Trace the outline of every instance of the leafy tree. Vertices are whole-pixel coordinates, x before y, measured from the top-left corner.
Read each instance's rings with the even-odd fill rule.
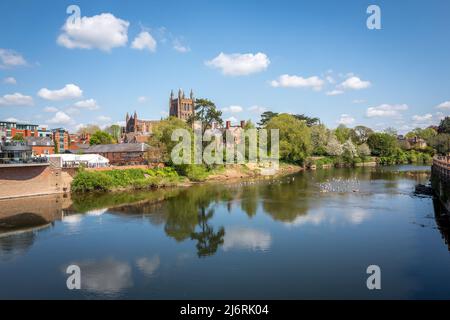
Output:
[[[114,124],[105,129],[105,131],[113,137],[115,141],[119,141],[121,134],[121,127],[119,125],[115,124]]]
[[[326,146],[326,153],[330,156],[340,156],[343,154],[343,150],[342,145],[338,140],[335,134],[331,134],[329,138],[329,140]]]
[[[448,154],[450,151],[450,134],[444,133],[435,136],[429,139],[429,142],[432,147],[440,154]]]
[[[102,131],[96,131],[91,137],[90,141],[90,145],[108,144],[112,144],[114,141],[114,140],[112,136],[106,132]]]
[[[259,123],[257,124],[262,127],[263,127],[274,117],[278,115],[278,113],[275,113],[271,111],[266,111],[261,114],[261,119]]]
[[[326,147],[330,134],[328,129],[323,125],[319,125],[315,126],[311,126],[311,133],[312,153],[315,155],[321,156],[326,154]]]
[[[406,134],[406,138],[412,138],[417,137],[423,139],[427,141],[433,137],[437,135],[437,131],[432,128],[428,128],[424,129],[420,128],[417,128]]]
[[[357,148],[355,146],[351,140],[352,139],[348,139],[342,146],[343,152],[344,157],[348,159],[352,159],[358,156]]]
[[[393,136],[397,137],[398,133],[396,129],[392,127],[389,127],[384,130],[385,133],[390,135]]]
[[[288,114],[281,114],[272,118],[265,127],[267,129],[279,129],[279,146],[280,158],[288,162],[303,164],[304,161],[309,154],[311,149],[311,133],[305,122],[297,119],[293,116]]]
[[[393,135],[386,133],[373,133],[369,138],[367,142],[371,150],[372,150],[372,154],[376,156],[380,156],[384,157],[394,155],[398,148],[397,139]]]
[[[91,135],[99,131],[101,131],[100,127],[96,125],[91,124],[87,124],[89,125],[83,126],[78,129],[77,133],[80,134],[91,134]]]
[[[350,137],[355,144],[360,145],[366,143],[369,136],[375,132],[371,129],[367,127],[361,125],[356,127],[350,131]]]
[[[175,117],[169,117],[168,119],[162,120],[154,126],[153,131],[153,135],[149,138],[149,143],[154,149],[159,150],[160,155],[165,162],[170,162],[170,155],[172,150],[174,146],[178,144],[178,141],[172,141],[171,137],[174,130],[179,129],[184,129],[192,132],[192,128],[188,124],[182,120]]]
[[[445,133],[450,134],[450,117],[448,116],[443,119],[442,119],[438,128],[438,132],[441,133]]]
[[[350,137],[350,135],[351,129],[347,128],[345,125],[341,124],[335,129],[334,133],[336,137],[341,144],[348,140]]]
[[[305,121],[308,127],[313,127],[311,126],[319,125],[320,123],[320,119],[316,117],[312,117],[306,116],[303,114],[298,114],[293,116],[299,120],[304,121]]]
[[[195,106],[195,114],[188,119],[188,123],[192,125],[194,121],[200,121],[202,124],[202,134],[209,128],[211,128],[211,123],[216,122],[221,125],[223,124],[222,115],[222,111],[218,110],[215,105],[211,100],[205,99],[196,99]]]
[[[361,157],[366,157],[371,155],[371,151],[369,147],[365,142],[364,144],[362,144],[357,147],[358,153]]]

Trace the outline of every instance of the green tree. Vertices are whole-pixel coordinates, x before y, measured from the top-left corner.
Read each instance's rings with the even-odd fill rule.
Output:
[[[300,121],[293,116],[288,114],[281,114],[272,118],[265,127],[267,129],[279,129],[279,144],[280,158],[288,162],[303,164],[306,158],[310,154],[311,148],[311,135],[310,128],[306,125],[305,121]]]
[[[385,133],[395,137],[397,137],[398,133],[398,132],[395,128],[391,127],[389,127],[384,130]]]
[[[385,157],[390,156],[395,155],[398,148],[397,139],[393,135],[386,133],[374,133],[369,137],[367,142],[374,156],[381,156]]]
[[[261,114],[261,119],[259,123],[257,124],[262,127],[263,127],[274,117],[278,115],[278,113],[275,113],[271,111],[266,111]]]
[[[297,114],[293,116],[299,120],[304,121],[305,121],[308,127],[310,127],[315,126],[320,124],[320,119],[316,117],[310,117],[303,114]]]
[[[432,147],[440,154],[444,155],[449,153],[450,151],[450,134],[444,133],[435,136],[429,139],[429,142]]]
[[[188,123],[191,124],[195,121],[200,121],[202,124],[202,134],[209,128],[211,128],[211,123],[216,122],[221,125],[223,124],[222,115],[222,111],[218,110],[215,105],[213,101],[206,99],[202,98],[200,99],[196,99],[195,106],[195,114],[188,119]]]
[[[438,134],[437,131],[432,128],[427,128],[423,129],[421,128],[417,128],[409,132],[404,136],[407,138],[412,138],[417,137],[423,139],[428,142],[430,139]]]
[[[355,144],[360,145],[366,143],[370,135],[373,134],[373,130],[367,127],[360,125],[361,126],[357,126],[350,131],[350,137]]]
[[[342,145],[338,140],[335,134],[334,133],[329,136],[329,139],[325,149],[326,149],[326,151],[327,155],[332,156],[340,156],[343,154],[343,150]]]
[[[175,117],[169,117],[168,119],[162,120],[154,126],[153,131],[153,135],[149,139],[149,144],[155,149],[159,151],[164,162],[170,163],[170,155],[172,150],[174,146],[178,144],[178,141],[172,141],[171,137],[174,130],[179,129],[183,129],[187,130],[192,133],[192,129],[187,123],[180,119]]]
[[[442,119],[438,128],[438,132],[441,133],[445,133],[450,134],[450,117],[448,116],[443,119]]]
[[[340,124],[334,131],[334,133],[336,137],[341,144],[347,141],[350,137],[350,135],[351,129],[347,128],[344,124]]]
[[[114,139],[114,140],[118,142],[120,138],[121,134],[121,128],[119,125],[115,124],[114,124],[105,129],[106,132],[111,135]]]
[[[100,127],[97,125],[89,124],[87,125],[82,127],[78,129],[77,133],[80,134],[86,133],[91,135],[97,132],[97,131],[101,131]]]
[[[90,145],[108,144],[112,144],[114,141],[114,140],[112,136],[106,132],[102,131],[96,131],[91,137],[90,141]]]
[[[315,155],[321,156],[326,154],[326,146],[328,142],[330,134],[329,130],[323,125],[317,125],[311,127],[311,135],[312,153]]]
[[[369,147],[365,142],[357,147],[358,153],[360,156],[360,157],[364,158],[371,155],[371,151]]]

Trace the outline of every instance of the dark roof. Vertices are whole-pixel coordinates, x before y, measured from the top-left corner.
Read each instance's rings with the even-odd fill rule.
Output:
[[[47,137],[25,137],[25,140],[28,145],[35,146],[53,146],[54,144],[51,138]]]
[[[85,154],[86,153],[101,153],[128,152],[142,152],[147,151],[150,147],[150,146],[144,143],[123,143],[121,144],[111,144],[97,145],[91,146],[87,149],[83,150]]]

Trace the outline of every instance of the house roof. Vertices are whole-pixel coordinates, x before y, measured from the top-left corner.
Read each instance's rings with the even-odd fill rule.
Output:
[[[28,145],[35,146],[53,146],[54,144],[51,138],[47,137],[25,137],[25,140]]]
[[[83,153],[104,153],[127,152],[144,152],[148,150],[149,150],[150,146],[144,143],[124,143],[120,144],[111,144],[97,145],[91,146],[83,151],[85,152]]]

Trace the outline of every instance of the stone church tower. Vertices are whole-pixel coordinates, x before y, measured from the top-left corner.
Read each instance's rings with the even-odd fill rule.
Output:
[[[186,121],[191,115],[195,114],[195,100],[194,95],[191,89],[189,98],[185,97],[185,95],[181,88],[179,89],[177,97],[174,97],[173,91],[171,91],[169,103],[169,116],[173,116]]]

